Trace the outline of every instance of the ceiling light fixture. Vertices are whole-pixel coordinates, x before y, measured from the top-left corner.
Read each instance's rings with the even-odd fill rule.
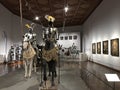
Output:
[[[66,13],[67,12],[69,8],[68,7],[67,5],[64,9]]]
[[[36,15],[35,20],[39,20],[39,17],[37,16]]]

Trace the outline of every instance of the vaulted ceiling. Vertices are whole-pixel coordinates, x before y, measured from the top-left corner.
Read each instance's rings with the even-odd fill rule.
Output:
[[[95,9],[102,1],[103,0],[21,0],[22,2],[22,8],[23,18],[25,18],[32,21],[36,22],[40,24],[43,24],[45,27],[47,24],[47,22],[44,17],[47,13],[47,15],[52,15],[56,19],[54,23],[54,26],[58,27],[62,27],[63,25],[64,20],[65,22],[65,26],[69,26],[82,25],[85,21]],[[13,13],[19,16],[20,16],[20,7],[19,0],[0,0],[1,5],[2,4]],[[64,8],[67,4],[69,8],[69,9],[67,13],[65,14]],[[37,21],[34,20],[35,16],[39,16],[41,20]]]

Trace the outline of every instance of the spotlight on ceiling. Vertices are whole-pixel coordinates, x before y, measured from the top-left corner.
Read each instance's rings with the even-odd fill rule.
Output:
[[[39,17],[37,16],[36,15],[35,20],[39,20]]]
[[[66,13],[67,12],[69,8],[68,7],[67,5],[64,9]]]

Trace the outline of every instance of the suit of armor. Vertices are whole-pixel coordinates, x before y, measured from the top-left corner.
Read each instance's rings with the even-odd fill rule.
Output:
[[[43,33],[43,40],[46,44],[46,50],[48,50],[49,48],[49,50],[54,47],[57,41],[58,37],[58,32],[56,28],[48,28],[44,30]]]
[[[30,27],[27,23],[26,26],[27,26],[29,31],[26,33],[25,34],[23,40],[23,49],[24,47],[23,52],[23,56],[25,68],[25,77],[31,77],[32,67],[34,63],[34,70],[36,73],[36,60],[38,52],[37,54],[37,52],[36,37],[36,33],[33,32],[34,24],[30,24],[32,25]],[[29,72],[28,70],[29,67]]]
[[[55,19],[51,16],[46,15],[45,17],[48,21],[48,28],[44,29],[42,35],[43,33],[43,41],[45,44],[43,47],[42,51],[43,65],[44,77],[44,81],[48,80],[47,79],[47,72],[46,67],[48,62],[49,72],[50,73],[52,73],[52,78],[51,83],[52,81],[52,87],[54,84],[54,77],[57,76],[56,71],[56,64],[57,62],[55,61],[58,61],[58,50],[56,42],[57,42],[58,36],[58,32],[57,28],[55,28],[53,27],[53,23]]]
[[[34,26],[36,26],[32,23],[30,27],[27,23],[26,26],[27,27],[29,31],[26,33],[25,32],[24,39],[23,41],[29,41],[33,47],[34,48],[36,48],[36,33],[33,32]]]

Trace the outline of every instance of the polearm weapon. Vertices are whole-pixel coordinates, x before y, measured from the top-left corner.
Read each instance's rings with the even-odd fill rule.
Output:
[[[58,50],[58,82],[60,85],[60,52]]]

